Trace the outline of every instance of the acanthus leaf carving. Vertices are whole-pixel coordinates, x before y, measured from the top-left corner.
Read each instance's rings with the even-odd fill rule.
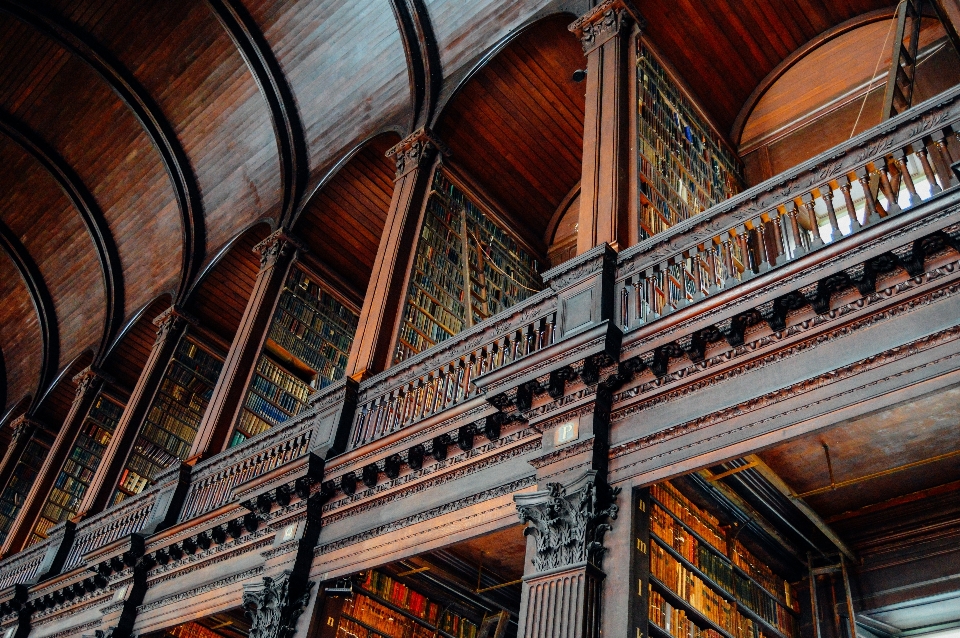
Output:
[[[525,535],[533,535],[536,539],[536,553],[533,559],[534,568],[539,572],[586,563],[600,568],[604,551],[603,537],[612,527],[608,521],[616,519],[619,509],[615,502],[621,488],[609,488],[597,482],[596,471],[589,470],[571,484],[548,483],[546,490],[530,494],[515,495],[520,520],[529,526],[524,531]]]
[[[286,571],[276,578],[265,576],[260,583],[244,585],[243,605],[252,624],[249,634],[250,638],[290,638],[295,632],[297,618],[301,615],[307,604],[312,583],[307,583],[306,591],[294,598],[291,597],[290,584],[292,572]]]

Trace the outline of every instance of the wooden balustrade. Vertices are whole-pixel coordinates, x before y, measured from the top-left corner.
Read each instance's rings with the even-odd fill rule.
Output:
[[[116,506],[77,524],[74,542],[61,571],[67,572],[81,565],[84,556],[122,538],[142,531],[150,519],[162,485],[128,498]]]
[[[715,295],[870,227],[932,198],[958,183],[949,166],[960,159],[952,155],[947,141],[952,137],[960,138],[960,89],[955,89],[793,169],[621,254],[616,292],[618,324],[626,333],[710,296]]]
[[[554,343],[557,337],[557,319],[555,293],[548,289],[512,308],[507,316],[494,317],[416,356],[361,384],[359,400],[349,443],[351,448],[357,448],[451,408],[477,396],[477,389],[474,382],[477,378],[520,360]]]
[[[51,545],[60,539],[48,538],[29,547],[23,551],[13,555],[0,562],[0,591],[14,585],[28,583],[34,581]]]

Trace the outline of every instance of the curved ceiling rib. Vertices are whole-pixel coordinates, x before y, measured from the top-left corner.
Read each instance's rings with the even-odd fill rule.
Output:
[[[413,129],[417,129],[429,123],[436,106],[442,84],[442,71],[439,48],[426,8],[422,0],[390,0],[397,20],[405,51],[412,88],[413,110]]]
[[[52,298],[36,264],[22,243],[4,223],[0,222],[0,246],[11,259],[26,285],[39,318],[42,341],[42,359],[37,396],[41,396],[47,384],[55,375],[59,360],[59,336],[57,320]]]
[[[154,100],[129,71],[92,37],[81,29],[49,11],[36,6],[32,2],[21,0],[0,0],[0,10],[40,31],[76,55],[101,76],[104,80],[134,114],[160,155],[172,183],[182,218],[183,254],[178,300],[186,293],[196,269],[203,259],[205,249],[203,207],[198,185],[186,154],[172,127]]]
[[[304,130],[293,93],[276,57],[258,26],[242,4],[234,0],[206,0],[210,5],[249,67],[270,110],[281,162],[282,202],[278,226],[284,227],[292,221],[303,197],[309,175],[307,150]]]
[[[36,159],[57,182],[78,211],[87,229],[96,250],[103,277],[107,306],[102,337],[97,352],[98,360],[103,357],[110,340],[122,321],[124,302],[123,274],[116,245],[105,218],[93,196],[76,173],[56,151],[51,148],[34,132],[7,112],[0,110],[0,130]]]

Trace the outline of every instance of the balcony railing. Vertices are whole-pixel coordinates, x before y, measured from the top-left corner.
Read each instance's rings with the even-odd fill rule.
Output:
[[[960,86],[842,144],[809,161],[621,253],[617,290],[617,324],[627,333],[706,298],[711,297],[820,248],[860,232],[929,199],[958,182],[949,166],[960,158],[951,156],[948,140],[960,132]]]

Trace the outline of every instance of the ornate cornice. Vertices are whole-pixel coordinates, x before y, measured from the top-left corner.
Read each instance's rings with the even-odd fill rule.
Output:
[[[429,128],[422,127],[411,134],[386,152],[386,157],[395,159],[396,165],[396,180],[417,168],[422,161],[430,161],[436,153],[448,154],[448,150],[444,144],[435,138]]]
[[[647,23],[629,0],[605,0],[570,25],[569,30],[574,33],[581,43],[585,54],[589,53],[617,34],[626,24],[635,23],[639,25],[642,30]]]
[[[261,565],[246,571],[231,575],[226,577],[186,591],[180,592],[163,597],[149,603],[139,606],[137,610],[140,613],[147,612],[160,607],[198,596],[217,589],[231,585],[237,582],[261,575],[265,568]]]
[[[539,572],[588,563],[600,568],[604,551],[602,542],[605,532],[612,528],[607,521],[616,519],[619,508],[615,503],[620,488],[610,489],[598,484],[596,471],[589,470],[571,484],[547,483],[547,489],[530,494],[518,495],[514,497],[521,522],[530,525],[524,530],[524,535],[533,535],[536,539],[536,553],[533,558],[534,568]]]
[[[264,270],[273,267],[278,263],[292,257],[297,252],[305,252],[303,245],[297,240],[282,230],[277,230],[253,247],[253,251],[260,256],[260,269]]]

